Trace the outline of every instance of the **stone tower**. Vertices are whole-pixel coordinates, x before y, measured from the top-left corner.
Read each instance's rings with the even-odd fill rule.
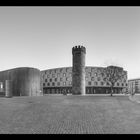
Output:
[[[85,47],[78,45],[80,46],[76,46],[72,48],[73,60],[72,75],[72,94],[77,95],[85,95],[85,57],[86,51]]]

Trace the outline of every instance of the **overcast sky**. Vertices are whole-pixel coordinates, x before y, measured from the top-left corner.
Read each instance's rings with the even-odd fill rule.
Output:
[[[53,68],[72,66],[72,47],[76,45],[82,45],[86,47],[86,66],[99,66],[104,67],[112,64],[123,67],[128,73],[128,78],[135,78],[140,77],[140,7],[0,7],[0,71],[17,67],[34,67],[43,70]]]

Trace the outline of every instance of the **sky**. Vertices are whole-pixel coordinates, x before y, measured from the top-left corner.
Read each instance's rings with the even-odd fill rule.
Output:
[[[32,67],[44,70],[53,68],[66,67],[72,66],[72,47],[79,45],[83,45],[86,49],[86,66],[94,66],[105,67],[109,65],[114,65],[123,67],[128,73],[128,79],[136,78],[140,78],[140,7],[117,7],[113,6],[107,7],[86,6],[82,7],[78,6],[70,7],[58,6],[26,7],[16,7],[0,7],[0,71],[1,71],[17,67]]]

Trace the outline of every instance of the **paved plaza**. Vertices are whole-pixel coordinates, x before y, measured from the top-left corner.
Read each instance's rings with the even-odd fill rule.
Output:
[[[95,95],[93,96],[74,96],[70,95],[66,96],[62,95],[44,95],[46,96],[32,97],[18,97],[8,98],[0,97],[0,134],[60,134],[133,134],[140,133],[140,104],[130,100],[128,96],[122,95],[124,96],[115,95],[111,98],[110,95],[102,96]]]

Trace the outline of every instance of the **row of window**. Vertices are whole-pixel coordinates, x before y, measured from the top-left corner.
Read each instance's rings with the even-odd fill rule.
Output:
[[[117,83],[117,86],[125,86],[126,85],[127,87],[127,82],[126,84],[122,83],[123,84]],[[94,82],[94,86],[95,84],[97,87],[98,83],[99,82]],[[54,82],[52,82],[52,86],[56,86]],[[57,86],[60,86],[60,82],[57,82]],[[99,83],[103,86],[105,83],[103,82]],[[69,85],[72,85],[72,82],[70,80]],[[64,87],[66,84],[66,82],[63,82]],[[88,85],[91,85],[91,82],[88,82]],[[50,83],[47,83],[47,86],[50,86]],[[107,81],[107,86],[109,86],[110,85]],[[43,83],[43,86],[45,86],[45,83]]]
[[[97,77],[97,73],[95,73],[95,77],[92,77],[90,75],[91,79],[93,81],[95,80],[95,77],[97,77],[97,79],[99,81],[101,80],[101,77]],[[60,73],[57,73],[57,77],[60,77]],[[66,77],[66,73],[63,73],[63,77]],[[72,73],[69,73],[69,76],[72,77]],[[55,74],[52,74],[52,77],[55,77]],[[47,75],[47,78],[50,78],[50,75]],[[104,77],[103,80],[106,81],[106,78]],[[86,76],[86,80],[88,80],[88,77]],[[124,82],[126,82],[126,79],[124,79]],[[103,77],[103,73],[102,73],[102,77]],[[55,80],[56,82],[57,80]],[[44,77],[43,77],[44,80]],[[56,78],[55,78],[56,79]]]
[[[57,82],[57,85],[55,85],[54,81],[52,84],[52,86],[59,86],[60,86],[60,82]],[[70,80],[69,85],[72,85],[72,82]],[[66,84],[66,82],[63,82],[64,87]],[[50,83],[47,83],[47,86],[50,86]],[[43,83],[43,86],[45,86],[45,83]]]
[[[52,81],[51,77],[50,79],[45,79],[45,82],[52,82]],[[91,77],[91,81],[94,81],[96,79],[93,77]],[[70,78],[68,77],[66,77],[66,81],[69,81]],[[100,81],[101,79],[99,76],[97,79],[97,81]],[[58,79],[56,78],[54,80],[56,83]],[[86,77],[86,81],[88,81],[88,77]],[[61,79],[60,77],[60,81],[63,81],[62,77]],[[105,78],[102,80],[106,81],[106,78]],[[126,79],[124,79],[124,82],[126,82]]]

